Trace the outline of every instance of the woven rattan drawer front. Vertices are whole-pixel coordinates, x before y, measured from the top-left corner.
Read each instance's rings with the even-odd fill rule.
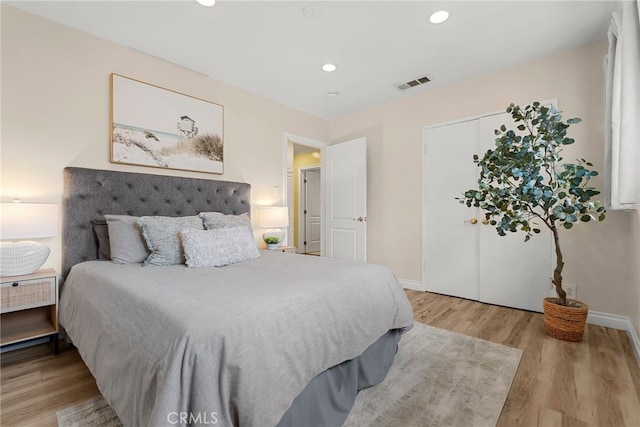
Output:
[[[1,286],[1,306],[0,313],[4,313],[29,308],[41,306],[52,305],[56,303],[56,292],[55,277],[42,278],[27,280],[21,280],[9,282],[3,282]]]

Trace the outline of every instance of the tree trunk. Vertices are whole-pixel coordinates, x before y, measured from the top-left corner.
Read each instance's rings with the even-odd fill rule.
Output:
[[[562,305],[567,305],[566,298],[566,292],[562,288],[562,272],[564,264],[563,260],[563,256],[561,250],[559,242],[559,236],[557,227],[554,225],[550,228],[553,233],[555,250],[556,256],[556,266],[553,273],[553,277],[552,282],[554,285],[560,301],[558,302]]]

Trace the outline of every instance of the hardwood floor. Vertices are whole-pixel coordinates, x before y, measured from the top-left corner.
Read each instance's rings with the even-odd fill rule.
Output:
[[[636,361],[626,332],[588,324],[583,341],[579,343],[564,342],[547,336],[544,331],[542,314],[489,305],[467,300],[423,292],[406,291],[413,307],[415,320],[438,327],[524,350],[523,355],[497,426],[613,426],[640,427],[640,369]]]
[[[413,307],[416,321],[509,346],[523,349],[523,356],[497,426],[592,426],[633,427],[640,426],[640,369],[635,359],[626,332],[597,326],[589,325],[582,343],[572,343],[556,340],[545,335],[542,325],[542,315],[424,292],[406,291]],[[64,349],[59,356],[53,356],[45,344],[4,354],[1,359],[0,425],[5,426],[56,426],[56,411],[91,398],[99,393],[94,380],[75,349]]]

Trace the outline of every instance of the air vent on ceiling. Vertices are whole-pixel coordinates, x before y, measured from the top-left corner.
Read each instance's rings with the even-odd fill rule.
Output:
[[[414,87],[422,85],[431,81],[429,77],[425,75],[425,76],[420,77],[409,81],[408,82],[396,84],[395,86],[398,90],[403,91],[411,88]]]

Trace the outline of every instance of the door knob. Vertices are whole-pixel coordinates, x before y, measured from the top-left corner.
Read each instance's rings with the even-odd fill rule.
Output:
[[[361,216],[360,216],[357,218],[352,219],[355,221],[362,222],[364,221],[364,218]]]
[[[475,223],[476,225],[478,221],[477,218],[473,217],[475,218],[471,218],[468,222],[475,225]]]
[[[490,223],[488,219],[486,218],[485,217],[482,221],[482,222],[484,225],[488,225]]]

